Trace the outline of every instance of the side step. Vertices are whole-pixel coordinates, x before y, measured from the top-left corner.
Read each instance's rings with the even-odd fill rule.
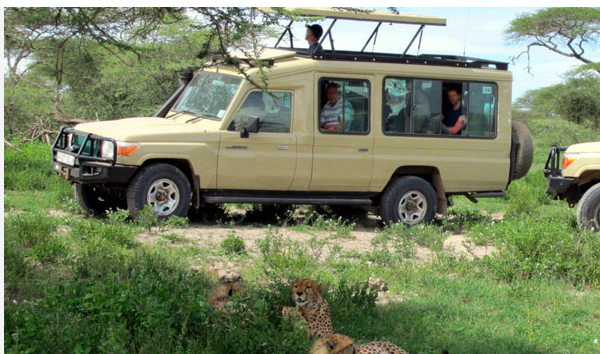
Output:
[[[505,191],[491,191],[487,192],[475,192],[467,193],[463,194],[472,202],[477,204],[477,198],[502,198],[506,197],[506,195]]]
[[[344,205],[367,206],[373,205],[369,194],[353,194],[313,193],[307,192],[303,193],[285,192],[223,191],[220,191],[205,191],[201,192],[201,199],[203,203],[211,203],[215,204],[228,203],[270,204],[326,205]]]

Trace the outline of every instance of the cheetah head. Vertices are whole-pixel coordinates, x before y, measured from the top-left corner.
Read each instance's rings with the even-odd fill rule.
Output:
[[[349,337],[344,335],[338,334],[331,334],[318,340],[314,343],[310,350],[310,354],[356,354],[356,348],[353,340]]]
[[[243,285],[239,283],[226,283],[228,284],[223,284],[214,289],[213,293],[211,298],[216,300],[223,301],[223,300],[232,297],[236,293],[244,289]]]
[[[292,297],[297,306],[301,307],[305,306],[310,303],[314,303],[322,300],[321,293],[322,287],[313,280],[309,279],[302,279],[295,281],[292,285]]]

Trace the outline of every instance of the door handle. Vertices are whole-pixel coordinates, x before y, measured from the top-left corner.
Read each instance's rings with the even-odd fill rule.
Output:
[[[279,150],[287,150],[289,149],[289,145],[278,145],[277,148]]]
[[[241,145],[230,145],[232,146],[227,146],[226,149],[247,149],[247,146]]]
[[[361,152],[367,152],[370,150],[367,148],[359,148],[358,151]]]

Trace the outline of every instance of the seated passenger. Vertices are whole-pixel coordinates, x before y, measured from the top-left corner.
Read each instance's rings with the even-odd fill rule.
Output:
[[[447,134],[460,134],[462,129],[467,125],[466,116],[462,112],[461,96],[456,88],[450,88],[447,92],[449,103],[450,101],[451,106],[443,112],[442,121],[442,133]]]
[[[351,122],[353,118],[353,109],[349,102],[346,101],[342,107],[342,102],[339,98],[338,88],[340,87],[336,83],[330,82],[327,86],[327,96],[328,102],[323,107],[320,113],[319,121],[319,125],[322,130],[334,132],[337,131],[348,131],[340,127],[342,126],[351,127]]]

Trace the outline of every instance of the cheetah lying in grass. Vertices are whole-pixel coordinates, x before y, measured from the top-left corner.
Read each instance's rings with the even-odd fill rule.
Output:
[[[314,281],[310,279],[303,279],[295,281],[292,285],[292,297],[297,307],[284,307],[282,311],[282,315],[298,315],[305,320],[308,333],[309,339],[314,339],[323,337],[334,332],[333,331],[331,320],[331,311],[329,306],[321,295],[322,287]]]
[[[209,302],[213,310],[218,310],[222,312],[229,313],[230,311],[229,304],[230,304],[229,300],[236,292],[244,290],[244,287],[239,283],[228,283],[220,285],[214,289],[212,294],[209,298]]]
[[[401,348],[393,344],[384,342],[374,342],[358,345],[354,343],[353,339],[347,336],[339,334],[331,334],[320,339],[314,343],[310,350],[310,354],[409,354]]]

